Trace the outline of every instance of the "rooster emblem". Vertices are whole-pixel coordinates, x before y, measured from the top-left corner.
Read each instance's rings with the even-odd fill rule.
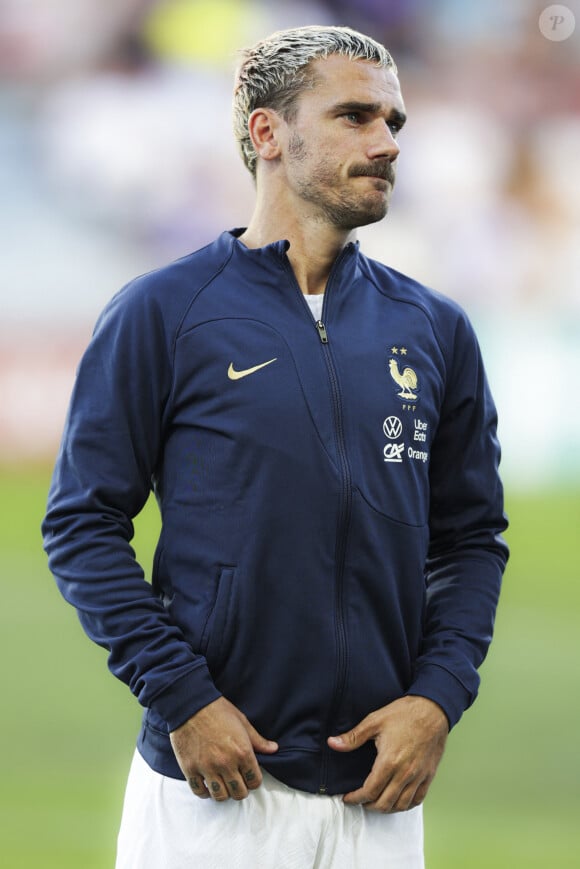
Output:
[[[417,400],[417,395],[412,391],[417,389],[418,381],[417,375],[413,369],[409,367],[405,367],[402,373],[399,370],[397,359],[390,358],[389,363],[390,375],[401,389],[397,396],[411,400]]]

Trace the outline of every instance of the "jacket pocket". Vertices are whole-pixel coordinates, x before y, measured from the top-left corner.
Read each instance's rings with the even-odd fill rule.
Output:
[[[175,595],[168,573],[165,562],[165,548],[161,540],[157,546],[154,555],[152,571],[152,585],[154,590],[159,597],[165,609],[170,609],[174,601]]]
[[[220,567],[216,588],[216,592],[213,604],[208,615],[202,634],[200,646],[201,653],[205,656],[209,664],[215,666],[220,663],[232,621],[232,595],[235,573],[235,567],[230,565]]]

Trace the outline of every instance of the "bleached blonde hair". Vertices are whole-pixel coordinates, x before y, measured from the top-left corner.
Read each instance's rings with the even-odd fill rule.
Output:
[[[257,156],[248,131],[248,120],[252,112],[259,107],[272,109],[280,113],[287,121],[291,121],[295,113],[297,97],[305,90],[315,87],[316,79],[309,63],[336,54],[347,57],[351,60],[364,60],[386,69],[392,69],[396,75],[397,70],[392,57],[385,47],[370,37],[346,27],[328,26],[308,26],[278,31],[242,52],[242,59],[236,73],[233,103],[234,134],[243,160],[250,173],[255,177],[256,173]]]

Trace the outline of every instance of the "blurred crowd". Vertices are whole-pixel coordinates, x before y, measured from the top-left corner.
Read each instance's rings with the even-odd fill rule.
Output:
[[[237,50],[278,28],[316,23],[347,24],[375,36],[390,48],[397,64],[410,119],[401,138],[398,182],[387,221],[359,232],[366,252],[457,299],[482,323],[492,322],[515,342],[520,324],[532,317],[558,322],[543,345],[558,344],[558,329],[575,330],[580,343],[580,160],[580,0],[570,0],[565,7],[576,16],[577,28],[569,38],[555,42],[540,31],[539,17],[549,4],[532,0],[488,0],[484,4],[455,0],[121,0],[0,0],[0,175],[3,189],[0,358],[5,370],[23,331],[52,335],[72,329],[86,341],[92,321],[105,302],[130,277],[196,248],[224,229],[245,224],[254,201],[252,183],[237,154],[231,131],[231,93]],[[49,402],[50,385],[36,379],[37,401]],[[0,373],[0,382],[17,397],[22,387]],[[0,418],[0,450],[7,423]],[[36,343],[44,361],[51,349]]]

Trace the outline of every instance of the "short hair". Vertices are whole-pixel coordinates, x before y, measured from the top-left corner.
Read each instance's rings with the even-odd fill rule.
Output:
[[[373,39],[348,27],[328,26],[309,26],[278,31],[254,46],[241,52],[242,59],[236,73],[233,103],[233,115],[234,133],[243,161],[252,175],[256,175],[257,155],[252,143],[248,128],[248,118],[257,107],[271,108],[280,113],[289,122],[295,113],[297,99],[302,92],[315,86],[316,80],[308,65],[313,61],[336,54],[345,56],[352,60],[364,60],[397,73],[397,69],[392,57],[385,47]]]

